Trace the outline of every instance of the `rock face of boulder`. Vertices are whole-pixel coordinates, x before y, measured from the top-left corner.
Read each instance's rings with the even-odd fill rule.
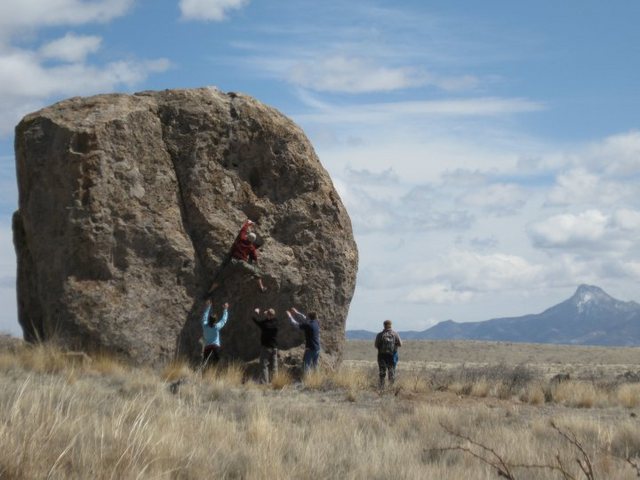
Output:
[[[236,271],[214,294],[214,309],[220,313],[223,301],[230,302],[230,320],[222,332],[223,354],[248,361],[259,354],[259,330],[250,319],[254,308],[275,308],[280,321],[279,342],[283,350],[302,344],[303,333],[289,324],[284,311],[292,305],[307,311],[316,310],[321,321],[323,348],[328,358],[338,362],[342,352],[346,317],[354,289],[357,266],[357,252],[348,215],[330,179],[301,129],[279,112],[247,96],[204,88],[72,98],[26,116],[17,127],[15,145],[19,187],[19,209],[14,215],[13,226],[18,262],[18,315],[26,341],[53,338],[72,348],[117,352],[141,363],[151,363],[182,355],[193,358],[200,356],[202,299],[246,217],[255,221],[262,244],[259,262],[267,292],[261,293],[254,278]]]

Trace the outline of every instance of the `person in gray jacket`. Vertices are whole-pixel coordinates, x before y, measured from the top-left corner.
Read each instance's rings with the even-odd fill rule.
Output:
[[[383,325],[384,329],[376,337],[374,346],[378,351],[378,355],[377,359],[379,368],[379,385],[382,390],[385,385],[385,378],[388,374],[389,385],[393,385],[395,378],[395,374],[396,364],[393,357],[397,353],[397,349],[403,345],[397,332],[392,329],[392,324],[391,320],[384,320]]]

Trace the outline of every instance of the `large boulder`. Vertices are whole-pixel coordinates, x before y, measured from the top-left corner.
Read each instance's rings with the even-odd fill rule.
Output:
[[[202,299],[246,217],[255,221],[261,242],[260,261],[267,292],[260,292],[254,279],[238,270],[214,294],[214,308],[219,312],[223,301],[231,303],[230,319],[222,334],[225,355],[249,361],[259,354],[259,329],[251,322],[252,309],[274,307],[281,322],[279,346],[290,349],[304,341],[301,332],[290,325],[284,311],[291,306],[319,312],[324,352],[335,361],[340,361],[344,340],[345,323],[355,284],[357,253],[349,218],[329,177],[301,129],[277,111],[245,95],[221,92],[213,87],[200,89],[101,95],[88,98],[72,98],[26,116],[17,127],[15,144],[19,189],[19,209],[14,215],[14,239],[18,260],[18,315],[26,341],[53,339],[69,347],[121,353],[140,363],[156,362],[182,355],[196,359],[200,354]]]

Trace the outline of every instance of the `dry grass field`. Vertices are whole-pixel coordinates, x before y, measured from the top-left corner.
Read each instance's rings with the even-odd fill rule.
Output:
[[[555,345],[502,342],[458,341],[404,341],[400,351],[400,369],[446,368],[464,365],[469,367],[505,364],[506,365],[526,365],[548,376],[564,373],[583,378],[614,376],[629,371],[640,372],[640,348]],[[348,341],[345,356],[348,366],[367,365],[361,362],[375,362],[376,351],[372,341]]]
[[[380,393],[376,388],[375,352],[367,343],[349,343],[344,366],[335,372],[321,371],[300,383],[284,372],[270,387],[256,384],[241,365],[228,365],[203,373],[178,362],[153,369],[135,368],[110,357],[69,355],[49,345],[0,351],[0,479],[167,479],[216,478],[239,479],[382,479],[393,478],[426,479],[632,479],[640,476],[640,393],[638,351],[629,350],[486,344],[475,342],[408,342],[401,352],[401,367],[396,385]],[[567,370],[571,378],[557,382],[549,374]]]

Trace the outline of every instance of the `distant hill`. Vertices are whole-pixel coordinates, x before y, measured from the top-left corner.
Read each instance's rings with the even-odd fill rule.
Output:
[[[620,346],[640,346],[640,304],[632,301],[624,302],[613,298],[597,286],[580,285],[572,297],[540,313],[514,317],[500,318],[477,322],[459,323],[450,320],[444,321],[422,332],[399,332],[403,339],[472,339],[477,340],[587,345]],[[362,330],[347,331],[347,339],[375,339],[375,333]]]
[[[346,330],[346,336],[347,340],[374,340],[377,333],[365,330]]]

